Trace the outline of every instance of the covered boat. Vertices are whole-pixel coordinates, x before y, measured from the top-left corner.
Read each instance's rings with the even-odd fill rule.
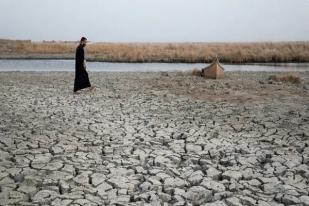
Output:
[[[224,69],[221,65],[218,59],[218,57],[212,64],[202,69],[202,76],[207,78],[216,79],[223,79],[224,77]]]

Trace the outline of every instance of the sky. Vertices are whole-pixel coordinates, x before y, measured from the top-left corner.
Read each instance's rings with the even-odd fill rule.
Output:
[[[50,40],[63,40],[74,41],[79,40],[81,36],[86,36],[90,41],[97,42],[240,42],[273,41],[309,41],[309,0],[0,0],[0,38],[11,39],[26,39],[35,41]]]

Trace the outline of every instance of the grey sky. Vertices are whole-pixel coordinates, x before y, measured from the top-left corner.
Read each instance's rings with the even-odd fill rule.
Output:
[[[0,38],[42,40],[77,40],[82,36],[87,36],[91,41],[118,42],[202,42],[279,41],[309,41],[309,0],[0,0]]]

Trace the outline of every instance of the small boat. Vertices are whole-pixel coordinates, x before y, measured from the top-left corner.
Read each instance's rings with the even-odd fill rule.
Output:
[[[202,69],[202,76],[206,78],[217,79],[223,79],[224,77],[224,69],[221,65],[218,59],[218,57],[212,64]]]

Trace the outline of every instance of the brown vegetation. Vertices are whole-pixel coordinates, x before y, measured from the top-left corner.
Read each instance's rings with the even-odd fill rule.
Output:
[[[269,78],[269,80],[272,80],[278,82],[284,82],[296,84],[299,84],[301,81],[300,77],[296,75],[290,74],[286,74],[284,75],[271,75]]]
[[[270,62],[309,62],[309,42],[283,42],[273,43],[270,42],[266,43],[95,43],[89,44],[86,50],[88,59],[95,61],[124,62],[179,62],[194,63],[196,62],[207,63],[211,62],[218,55],[221,62],[228,63]],[[20,57],[35,58],[73,58],[75,50],[78,42],[65,42],[45,41],[41,42],[5,40],[0,40],[0,58],[16,58]]]
[[[199,69],[195,69],[197,68],[193,69],[191,74],[194,76],[196,76],[201,77],[202,75],[202,71]]]

